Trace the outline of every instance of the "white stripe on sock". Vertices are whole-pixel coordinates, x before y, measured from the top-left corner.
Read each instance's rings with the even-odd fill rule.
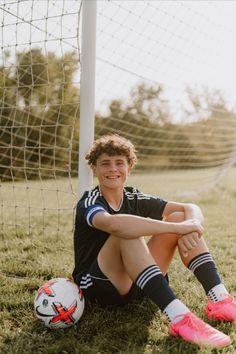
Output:
[[[207,260],[212,261],[213,261],[212,257],[210,255],[206,255],[202,257],[197,259],[196,260],[192,262],[191,267],[195,267],[200,263],[203,261]]]
[[[194,272],[197,268],[205,263],[207,263],[211,261],[212,260],[206,259],[207,260],[203,261],[199,264],[192,268],[191,270]]]
[[[154,270],[148,274],[143,280],[142,278],[142,281],[139,286],[140,286],[141,289],[143,289],[147,282],[154,277],[158,275],[162,274],[161,271]]]
[[[213,260],[211,255],[209,254],[205,254],[207,255],[201,255],[203,256],[199,257],[192,262],[191,266],[195,266],[200,262],[203,260],[207,259],[212,260]]]
[[[193,271],[193,272],[201,265],[208,262],[213,262],[213,260],[211,256],[212,255],[205,255],[197,259],[190,264],[189,269]]]
[[[140,275],[136,281],[137,286],[139,286],[142,290],[147,281],[149,280],[154,276],[161,274],[160,268],[158,266],[154,265],[155,266],[152,266],[147,269]]]

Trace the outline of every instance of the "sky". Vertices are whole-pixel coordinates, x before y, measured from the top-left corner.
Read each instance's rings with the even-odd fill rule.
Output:
[[[128,0],[124,1],[112,0],[97,0],[97,7],[96,72],[96,109],[105,112],[111,99],[117,98],[128,99],[129,91],[142,80],[149,84],[162,84],[165,90],[165,95],[176,109],[186,102],[185,91],[186,86],[195,87],[207,86],[211,89],[218,89],[222,91],[227,101],[233,106],[236,102],[236,23],[235,19],[236,9],[236,1],[186,1]],[[25,50],[37,46],[46,51],[53,51],[59,55],[63,55],[67,50],[74,50],[81,51],[81,14],[79,17],[80,1],[76,0],[42,0],[32,1],[0,0],[1,33],[0,31],[1,48],[11,51],[11,57],[4,65],[12,65],[14,61],[13,57],[18,51]],[[75,80],[80,81],[78,74]],[[80,34],[78,40],[78,29]]]
[[[144,80],[148,83],[159,83],[163,85],[167,96],[176,107],[184,101],[184,90],[186,86],[195,87],[207,86],[211,89],[218,89],[222,91],[227,100],[233,104],[236,100],[236,70],[235,66],[236,60],[236,23],[235,19],[236,9],[236,1],[120,1],[108,2],[98,1],[97,47],[97,82],[98,102],[106,101],[112,95],[126,97],[130,87],[140,80]]]

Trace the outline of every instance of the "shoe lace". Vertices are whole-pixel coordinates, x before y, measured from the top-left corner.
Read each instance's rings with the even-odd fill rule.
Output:
[[[195,330],[203,332],[206,334],[212,334],[213,331],[214,333],[214,329],[212,328],[190,312],[187,313],[183,315],[181,315],[176,316],[176,318],[181,317],[182,317],[182,322],[181,324],[185,325]]]

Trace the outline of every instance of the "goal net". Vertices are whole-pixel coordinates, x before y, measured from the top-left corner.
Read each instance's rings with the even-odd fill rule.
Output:
[[[79,116],[79,100],[80,82],[79,75],[80,49],[79,44],[81,13],[81,1],[23,1],[3,0],[0,6],[1,25],[0,104],[0,172],[1,186],[0,190],[1,210],[1,222],[2,232],[9,228],[31,232],[35,228],[42,232],[58,232],[69,226],[72,231],[73,223],[73,207],[76,201],[77,189],[71,177],[77,176]]]
[[[148,172],[147,190],[156,189],[157,193],[170,197],[198,195],[211,189],[217,185],[236,161],[236,117],[233,72],[236,52],[232,47],[235,31],[234,20],[232,15],[235,4],[212,1],[112,1],[99,3],[97,38],[97,88],[96,93],[101,117],[97,116],[96,136],[110,131],[117,132],[131,139],[137,145],[139,160],[137,173]]]
[[[233,47],[235,32],[233,2],[157,1],[113,1],[99,0],[97,4],[97,44],[96,67],[96,112],[95,137],[108,133],[116,133],[126,136],[137,146],[139,165],[134,172],[134,178],[145,179],[145,191],[155,193],[167,198],[188,196],[209,190],[217,185],[236,162],[236,117],[233,92],[234,69],[236,53]],[[78,171],[80,87],[80,34],[82,1],[74,0],[30,0],[26,1],[3,0],[0,5],[1,30],[0,85],[0,221],[2,233],[9,228],[31,232],[35,229],[50,232],[65,232],[73,228],[73,209],[77,199]]]

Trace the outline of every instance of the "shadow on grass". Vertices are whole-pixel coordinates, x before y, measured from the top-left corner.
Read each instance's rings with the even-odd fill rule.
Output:
[[[86,309],[82,318],[76,326],[66,330],[58,330],[52,331],[41,325],[31,312],[30,317],[27,322],[21,323],[18,318],[18,328],[14,327],[10,334],[6,336],[0,350],[1,354],[37,354],[41,353],[52,354],[65,354],[69,353],[80,354],[111,354],[115,353],[130,354],[156,354],[160,353],[167,354],[174,354],[219,353],[210,349],[203,352],[200,348],[187,343],[180,339],[170,337],[168,333],[168,324],[152,302],[146,298],[139,302],[134,302],[122,307],[110,309],[104,309],[98,306],[87,304]],[[235,353],[230,350],[223,353]],[[223,325],[225,333],[226,327]]]
[[[156,308],[148,301],[144,299],[139,303],[132,303],[123,307],[108,309],[104,309],[98,306],[87,304],[82,318],[77,325],[69,329],[52,331],[41,325],[36,319],[32,318],[32,322],[24,325],[6,338],[1,347],[1,354],[10,353],[32,354],[39,353],[81,353],[142,353],[145,345],[148,341],[149,333],[148,328],[155,314]]]

